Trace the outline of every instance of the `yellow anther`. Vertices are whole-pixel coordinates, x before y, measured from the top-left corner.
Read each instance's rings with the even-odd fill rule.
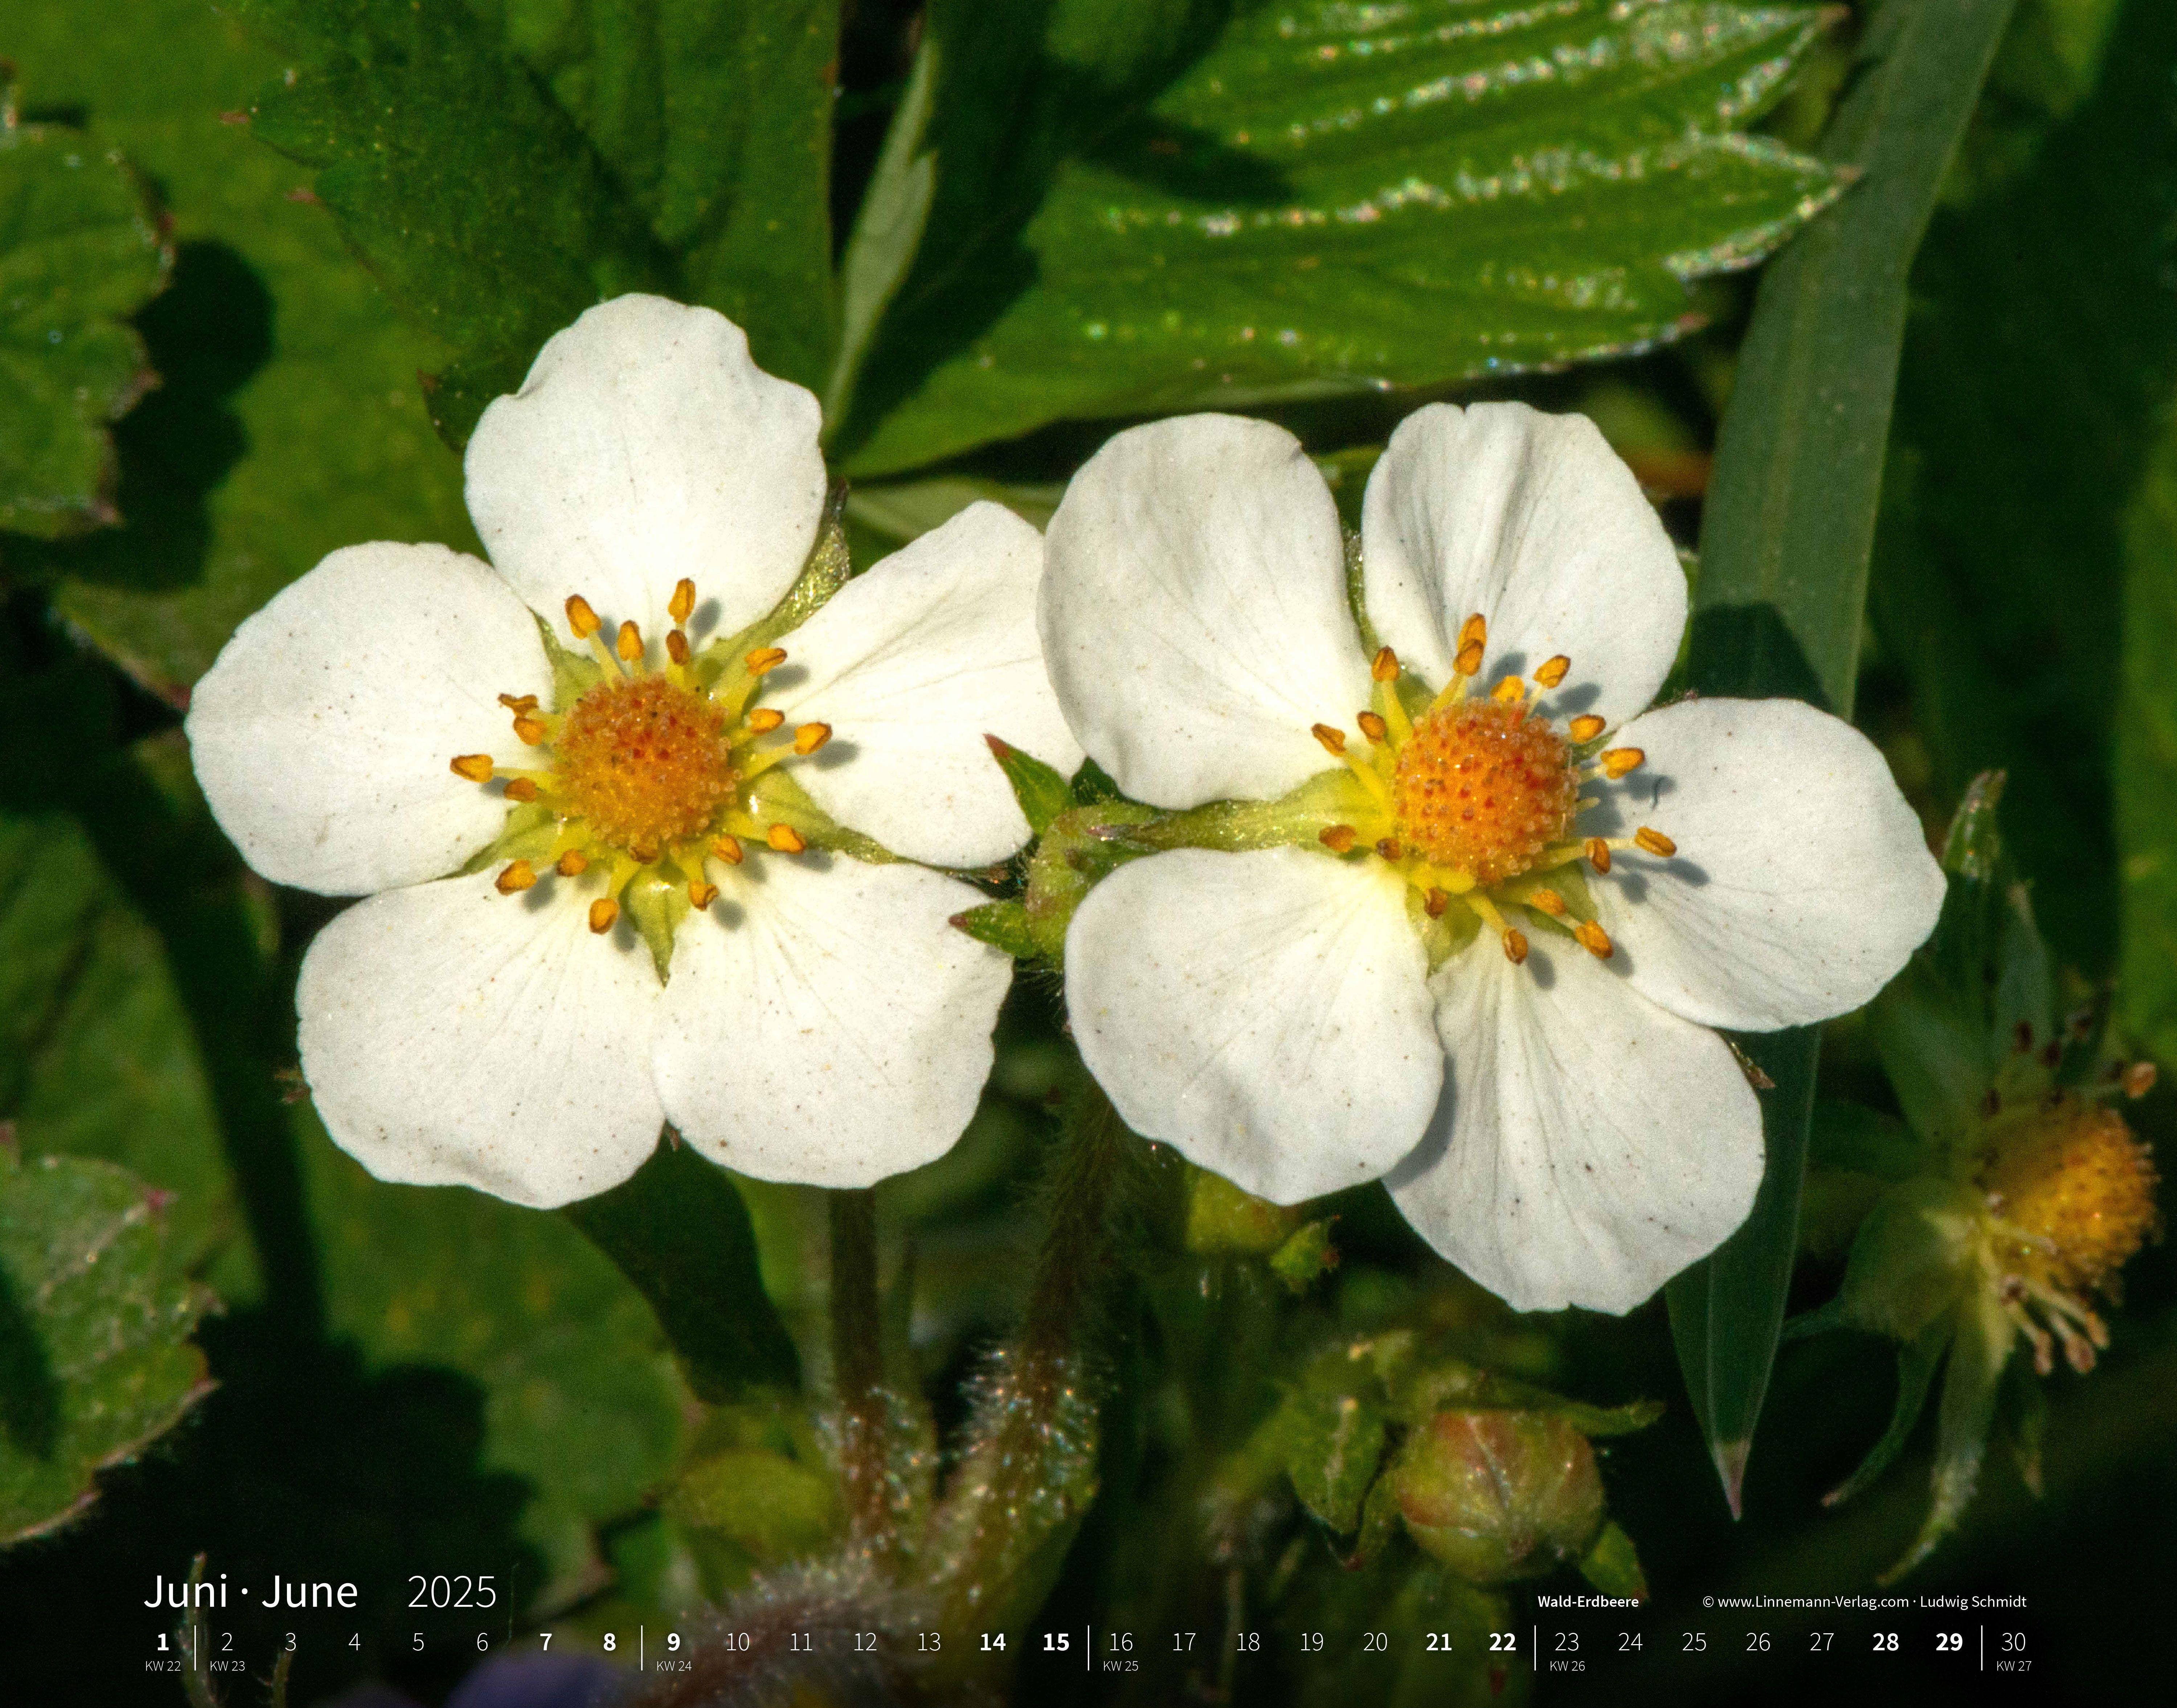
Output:
[[[535,711],[539,704],[537,696],[533,695],[516,696],[502,693],[498,696],[498,703],[514,712],[525,713]]]
[[[1375,712],[1364,711],[1357,714],[1356,721],[1366,739],[1378,745],[1384,745],[1389,739],[1388,727],[1384,719]]]
[[[2123,1072],[2121,1084],[2127,1097],[2136,1100],[2144,1097],[2157,1083],[2158,1073],[2156,1063],[2146,1061],[2132,1062]]]
[[[832,733],[831,725],[821,722],[814,722],[797,727],[793,740],[794,750],[797,755],[806,756],[816,751],[830,739]]]
[[[641,865],[653,864],[659,859],[661,852],[659,845],[653,841],[638,841],[629,846],[628,852],[630,857]]]
[[[1607,750],[1599,756],[1606,776],[1614,780],[1623,777],[1645,762],[1645,750],[1636,747],[1623,747]]]
[[[1555,918],[1565,918],[1568,910],[1566,903],[1555,891],[1546,887],[1538,887],[1529,893],[1525,899],[1528,905]]]
[[[696,605],[696,588],[692,579],[682,578],[677,583],[668,608],[669,615],[676,625],[685,625],[691,615]]]
[[[474,754],[456,756],[450,762],[450,769],[456,774],[472,782],[480,783],[489,781],[494,774],[494,761],[488,754]]]
[[[1452,898],[1448,892],[1439,887],[1432,887],[1427,891],[1424,899],[1424,909],[1428,917],[1433,919],[1441,918],[1447,910]]]
[[[802,836],[790,826],[783,823],[774,823],[767,827],[766,834],[767,844],[774,850],[782,853],[797,854],[805,850],[806,843]]]
[[[1585,846],[1585,854],[1597,873],[1608,873],[1611,869],[1611,855],[1608,843],[1601,837],[1587,838]]]
[[[1460,678],[1470,678],[1478,674],[1482,664],[1484,648],[1480,641],[1468,645],[1463,645],[1456,653],[1454,667],[1454,675]]]
[[[1509,675],[1501,679],[1492,690],[1492,697],[1499,701],[1509,703],[1524,699],[1525,693],[1525,684],[1520,677]]]
[[[730,835],[723,835],[712,843],[710,852],[713,856],[729,865],[739,865],[744,859],[744,852],[739,839]]]
[[[1462,625],[1459,636],[1459,645],[1461,652],[1470,647],[1480,647],[1486,645],[1487,629],[1486,619],[1481,613],[1470,614]]]
[[[562,854],[555,864],[555,869],[561,876],[572,877],[579,876],[587,870],[590,863],[588,857],[579,850],[569,849]]]
[[[1312,725],[1312,733],[1319,744],[1333,756],[1343,756],[1346,750],[1347,740],[1343,732],[1325,723],[1318,723]]]
[[[1672,838],[1650,827],[1642,827],[1636,832],[1634,841],[1641,849],[1661,858],[1669,858],[1677,853],[1677,845]]]
[[[784,723],[784,714],[776,708],[761,707],[750,712],[745,721],[748,728],[756,734],[767,734],[779,728]]]
[[[548,732],[546,725],[540,720],[528,714],[517,715],[513,723],[514,732],[524,744],[532,746],[543,745],[548,738]]]
[[[530,861],[524,859],[515,859],[505,868],[495,881],[495,887],[501,895],[516,893],[532,887],[538,880]]]
[[[1397,862],[1404,857],[1404,849],[1398,838],[1387,837],[1378,841],[1375,845],[1376,851],[1380,857],[1388,861]]]
[[[1569,671],[1571,662],[1568,655],[1558,654],[1548,659],[1533,673],[1535,680],[1545,688],[1554,689],[1562,683]]]
[[[601,623],[593,609],[581,595],[569,596],[565,607],[570,628],[578,639],[587,639],[599,631]]]
[[[750,674],[760,676],[768,673],[784,662],[787,655],[784,649],[774,647],[756,649],[747,654],[744,663]]]
[[[609,931],[616,922],[619,911],[619,902],[609,898],[602,898],[592,902],[587,912],[588,927],[592,933],[601,935]]]
[[[688,889],[689,898],[692,907],[699,911],[706,909],[719,893],[718,886],[700,880],[690,881]],[[685,587],[692,584],[684,581],[681,585]]]
[[[676,628],[668,631],[666,641],[667,652],[671,661],[675,665],[686,666],[691,656],[691,648],[685,635],[681,630]]]
[[[530,778],[515,778],[507,783],[504,794],[507,799],[525,804],[533,802],[538,799],[541,792],[537,784]]]
[[[1528,941],[1523,933],[1513,927],[1504,932],[1501,940],[1504,953],[1508,960],[1514,965],[1523,963],[1529,952]]]
[[[1329,827],[1319,832],[1319,841],[1333,852],[1342,854],[1350,851],[1356,844],[1357,834],[1354,827],[1349,825],[1339,824]]]
[[[1603,734],[1607,727],[1606,719],[1593,714],[1583,714],[1570,720],[1569,729],[1574,741],[1579,744],[1590,742]]]
[[[618,630],[615,647],[616,654],[624,661],[632,663],[641,660],[644,652],[644,646],[638,626],[632,619],[623,621]]]
[[[1604,929],[1596,921],[1585,921],[1574,927],[1574,935],[1581,946],[1599,959],[1609,959],[1614,952],[1614,947]]]
[[[1396,680],[1400,672],[1400,665],[1394,650],[1388,646],[1379,648],[1372,660],[1371,669],[1372,679],[1378,682],[1386,683]]]

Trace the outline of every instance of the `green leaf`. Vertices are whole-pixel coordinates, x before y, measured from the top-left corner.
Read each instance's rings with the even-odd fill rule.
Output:
[[[1892,1116],[1858,1104],[1836,1100],[1817,1099],[1811,1113],[1808,1162],[1810,1168],[1862,1173],[1894,1182],[1906,1180],[1925,1169],[1929,1157],[1909,1128]]]
[[[114,521],[117,472],[107,430],[155,383],[140,336],[126,322],[162,286],[172,259],[140,186],[121,158],[80,131],[19,123],[8,68],[0,62],[0,530],[54,538]]]
[[[619,1265],[652,1307],[696,1394],[707,1400],[727,1400],[758,1388],[794,1386],[798,1363],[792,1343],[764,1291],[749,1214],[727,1173],[685,1145],[663,1145],[630,1179],[608,1192],[567,1208],[565,1215]]]
[[[1890,1465],[1904,1446],[1923,1411],[1933,1377],[1950,1345],[1953,1324],[1946,1320],[1929,1325],[1918,1337],[1899,1346],[1897,1389],[1892,1416],[1884,1432],[1859,1466],[1845,1482],[1823,1497],[1825,1506],[1836,1506],[1849,1501],[1871,1486]]]
[[[1140,6],[1118,0],[937,0],[925,16],[936,84],[925,139],[937,177],[916,264],[885,320],[838,442],[849,471],[865,475],[918,465],[1052,421],[1426,385],[1623,351],[1678,335],[1700,320],[1689,281],[1758,259],[1836,194],[1836,171],[1738,131],[1777,99],[1823,21],[1815,9],[1681,3],[1629,8],[1584,0],[1541,8],[1430,0],[1394,8],[1358,8],[1334,1]]]
[[[69,1522],[96,1498],[96,1473],[135,1457],[148,1443],[173,1427],[210,1389],[202,1355],[188,1338],[211,1297],[183,1277],[173,1252],[163,1202],[125,1170],[105,1162],[48,1157],[25,1163],[13,1143],[0,1143],[0,1546],[43,1534]]]
[[[595,302],[627,291],[669,286],[670,272],[639,215],[620,199],[604,166],[578,128],[463,5],[393,0],[249,0],[243,17],[308,55],[262,89],[251,110],[254,134],[317,173],[315,192],[404,314],[455,351],[455,363],[433,384],[431,408],[443,433],[461,443],[491,397],[516,390],[542,343]]]
[[[1067,778],[1053,767],[993,735],[985,735],[986,743],[1004,772],[1033,833],[1040,836],[1056,816],[1072,805],[1072,788]]]
[[[292,166],[218,115],[237,113],[282,62],[247,42],[202,0],[13,0],[7,11],[8,51],[46,102],[86,112],[94,133],[159,186],[177,251],[172,286],[138,319],[162,383],[117,428],[123,527],[61,545],[0,539],[8,572],[51,585],[54,604],[68,625],[155,693],[177,702],[240,619],[336,546],[379,538],[473,543],[461,503],[461,470],[434,436],[413,382],[417,369],[444,361],[445,351],[401,326],[321,208],[290,199],[299,177]]]
[[[564,0],[469,0],[471,9],[499,26],[503,41],[539,76],[639,209],[659,250],[670,257],[675,295],[717,308],[744,327],[758,364],[821,393],[832,368],[835,337],[829,188],[839,0],[610,0],[610,3],[570,5]]]
[[[834,1480],[821,1469],[772,1451],[741,1449],[709,1455],[691,1466],[664,1504],[667,1514],[685,1526],[717,1531],[743,1549],[759,1569],[767,1569],[818,1553],[833,1541],[841,1525],[840,1498]]]
[[[1363,1501],[1380,1465],[1386,1442],[1387,1419],[1382,1405],[1363,1395],[1304,1391],[1294,1394],[1285,1405],[1283,1425],[1286,1468],[1300,1502],[1333,1531],[1345,1536],[1358,1529]]]
[[[841,265],[841,335],[836,364],[825,392],[825,420],[833,425],[846,415],[854,385],[882,316],[908,275],[929,217],[936,185],[937,157],[925,145],[935,84],[936,36],[925,34],[850,233]]]
[[[532,1491],[521,1531],[546,1556],[554,1581],[545,1599],[579,1585],[594,1555],[593,1526],[634,1513],[668,1480],[678,1458],[689,1400],[654,1315],[630,1283],[563,1217],[518,1208],[468,1189],[388,1186],[368,1176],[307,1120],[301,1135],[309,1206],[323,1269],[327,1329],[354,1340],[372,1367],[413,1363],[445,1366],[472,1378],[484,1391],[483,1467],[520,1475]]]
[[[1906,313],[1907,271],[2010,10],[2011,0],[1968,0],[1940,9],[1886,0],[1868,31],[1857,76],[1823,140],[1825,159],[1863,174],[1852,194],[1787,250],[1763,276],[1719,442],[1704,521],[1689,669],[1694,686],[1708,694],[1804,696],[1841,716],[1850,715],[1882,463]],[[1667,1294],[1674,1338],[1693,1401],[1733,1513],[1773,1360],[1798,1236],[1799,1202],[1814,1082],[1819,1029],[1801,1028],[1738,1042],[1775,1087],[1762,1094],[1767,1166],[1748,1222],[1714,1254],[1672,1282]]]

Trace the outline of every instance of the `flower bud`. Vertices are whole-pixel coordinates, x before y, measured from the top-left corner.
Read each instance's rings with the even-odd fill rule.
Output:
[[[1438,1412],[1410,1436],[1391,1474],[1400,1509],[1416,1543],[1463,1578],[1482,1586],[1542,1574],[1585,1554],[1603,1525],[1605,1498],[1594,1454],[1585,1437],[1563,1418],[1545,1413],[1487,1410]]]
[[[1270,1254],[1283,1246],[1303,1219],[1300,1207],[1282,1207],[1252,1196],[1216,1174],[1191,1169],[1187,1189],[1186,1242],[1188,1250],[1202,1255],[1259,1257]]]

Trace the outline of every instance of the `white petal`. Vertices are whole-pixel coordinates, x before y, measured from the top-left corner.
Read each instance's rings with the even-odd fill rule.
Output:
[[[743,330],[713,311],[635,294],[596,306],[545,344],[518,394],[494,400],[480,420],[466,454],[466,505],[494,563],[522,597],[566,638],[564,604],[570,594],[584,595],[611,631],[622,619],[635,619],[659,663],[676,581],[692,578],[699,593],[691,638],[732,634],[768,612],[795,581],[816,538],[827,486],[817,439],[821,411],[808,390],[766,374],[750,361]]]
[[[417,882],[447,874],[499,832],[508,811],[499,789],[468,782],[449,769],[455,756],[481,752],[512,766],[535,762],[514,734],[499,693],[551,695],[551,676],[532,616],[485,565],[439,546],[379,543],[337,550],[243,623],[194,691],[186,726],[196,772],[219,823],[255,870],[276,881],[329,894],[353,894]]]
[[[379,1179],[406,1184],[465,1184],[512,1202],[546,1209],[597,1193],[627,1178],[654,1150],[663,1119],[648,1070],[659,988],[650,956],[629,930],[599,938],[587,929],[587,894],[557,878],[511,898],[498,895],[488,873],[379,893],[342,913],[320,932],[303,961],[297,992],[303,1072],[331,1137]]]
[[[1451,1079],[1425,1143],[1387,1180],[1392,1196],[1410,1224],[1437,1251],[1519,1310],[1557,1309],[1570,1304],[1622,1313],[1644,1301],[1670,1276],[1712,1250],[1745,1219],[1761,1175],[1764,1155],[1758,1103],[1735,1059],[1719,1036],[1647,1003],[1583,949],[1537,931],[1525,965],[1513,967],[1488,932],[1431,980]]]
[[[1092,890],[1068,930],[1066,974],[1068,1014],[1083,1059],[1130,1127],[1259,1196],[1288,1204],[1378,1178],[1419,1141],[1442,1086],[1443,1057],[1432,1026],[1425,954],[1395,876],[1293,849],[1238,854],[1187,850],[1152,856],[1121,868]]]
[[[1678,856],[1663,861],[1635,851],[1615,856],[1612,878],[1589,881],[1601,920],[1618,943],[1634,988],[1670,1010],[1708,1024],[1761,1031],[1835,1016],[1872,999],[1934,928],[1945,891],[1944,877],[1879,750],[1852,726],[1795,700],[1686,701],[1636,718],[1616,739],[1648,756],[1580,825],[1583,832],[1624,834],[1648,824],[1677,843]]]
[[[1675,658],[1688,610],[1684,576],[1668,536],[1629,470],[1584,415],[1545,415],[1521,403],[1482,403],[1464,409],[1439,404],[1416,412],[1396,429],[1365,491],[1362,526],[1367,610],[1381,639],[1433,685],[1449,680],[1460,627],[1477,611],[1489,625],[1482,680],[1530,672],[1558,653],[1572,660],[1567,679],[1540,701],[1548,716],[1596,712],[1613,725],[1641,712],[1652,700]]]
[[[1274,799],[1326,767],[1325,755],[1309,732],[1317,721],[1345,728],[1369,701],[1370,678],[1348,604],[1339,523],[1329,489],[1295,438],[1269,423],[1202,414],[1137,427],[1114,436],[1074,477],[1050,527],[1040,614],[1045,652],[1061,703],[1083,748],[1134,799],[1176,809],[1225,798]]]
[[[724,892],[705,914],[690,916],[677,936],[654,1065],[666,1111],[685,1140],[726,1165],[760,1178],[833,1187],[863,1187],[933,1160],[952,1147],[973,1115],[993,1061],[992,1026],[1012,974],[1010,958],[950,925],[949,918],[985,898],[966,884],[912,865],[868,865],[841,856],[759,857],[743,868],[711,867]]]
[[[851,581],[783,643],[789,658],[767,700],[793,720],[828,723],[834,735],[816,756],[794,765],[793,775],[833,818],[911,859],[952,867],[985,865],[1008,858],[1028,839],[1029,828],[985,738],[992,734],[1072,776],[1083,754],[1062,718],[1045,672],[1035,625],[1035,594],[1043,565],[1042,538],[1034,528],[998,505],[979,502]]]

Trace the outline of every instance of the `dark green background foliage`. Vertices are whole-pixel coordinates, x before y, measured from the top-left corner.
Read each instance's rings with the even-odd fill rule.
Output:
[[[23,1160],[0,1160],[0,1536],[73,1518],[0,1557],[9,1700],[178,1700],[141,1673],[134,1603],[202,1549],[237,1582],[295,1570],[368,1585],[357,1646],[297,1673],[302,1703],[372,1674],[436,1700],[474,1656],[408,1646],[407,1572],[494,1572],[506,1607],[592,1631],[662,1618],[830,1543],[841,1508],[808,1400],[828,1382],[821,1203],[665,1149],[630,1183],[565,1215],[374,1181],[328,1143],[294,1072],[294,969],[336,903],[268,887],[239,865],[195,793],[177,714],[237,622],[337,545],[387,538],[473,546],[455,446],[552,333],[600,297],[640,287],[717,307],[746,326],[758,361],[820,395],[860,565],[985,493],[1041,520],[1079,461],[1121,420],[1203,406],[1270,412],[1321,456],[1350,517],[1376,447],[1423,398],[1509,396],[1593,414],[1704,562],[1689,680],[1851,706],[1934,830],[1982,769],[2007,771],[2001,825],[2072,1000],[2113,986],[2115,1040],[2177,1062],[2177,11],[2157,0],[1958,3],[2000,42],[1962,130],[1987,40],[1798,7],[1426,0],[1371,10],[1296,0],[12,0],[0,22],[21,117],[0,134],[0,1114]],[[1236,1678],[1246,1701],[1393,1701],[1414,1684],[1351,1659],[1362,1629],[1483,1630],[1498,1609],[1399,1541],[1342,1569],[1399,1427],[1394,1387],[1331,1393],[1309,1372],[1325,1347],[1424,1326],[1465,1360],[1601,1406],[1662,1400],[1661,1421],[1605,1443],[1611,1510],[1661,1596],[1861,1586],[1903,1550],[1925,1509],[1928,1430],[1867,1495],[1821,1509],[1891,1414],[1891,1351],[1847,1333],[1772,1349],[1776,1318],[1835,1293],[1835,1250],[1792,1265],[1794,1170],[1780,1173],[1746,1246],[1625,1321],[1506,1319],[1419,1247],[1377,1190],[1346,1195],[1267,1263],[1185,1251],[1173,1173],[1146,1162],[1095,1340],[1098,1499],[1064,1548],[1023,1569],[1064,1623],[1221,1625],[1225,1578],[1203,1555],[1260,1494],[1294,1569],[1249,1569],[1267,1629],[1329,1631],[1333,1659]],[[2136,1262],[2103,1369],[2049,1383],[2041,1500],[1998,1452],[1965,1525],[1910,1586],[2029,1595],[2051,1672],[2113,1692],[2172,1588],[2177,1264],[2163,1247]],[[881,1190],[887,1365],[939,1451],[962,1451],[970,1377],[1028,1297],[1067,1055],[1050,980],[1020,978],[981,1114],[952,1156]],[[1768,1676],[1727,1653],[1650,1656],[1637,1694],[1722,1702]],[[1823,1032],[1821,1095],[1896,1110],[1863,1023]],[[1760,1420],[1738,1525],[1726,1517],[1716,1460]],[[1028,1662],[1022,1700],[1088,1700],[1079,1673]],[[103,1239],[126,1261],[42,1296],[78,1245]],[[104,1361],[72,1355],[84,1312],[128,1326]],[[1959,1680],[1903,1661],[1896,1689],[1955,1700]],[[1012,763],[1052,810],[1099,797]],[[2130,1113],[2166,1146],[2177,1101],[2164,1090]],[[1758,293],[1739,270],[1814,220]],[[1129,1700],[1170,1701],[1181,1680],[1145,1671]],[[1772,1152],[1804,1142],[1772,1102]]]

